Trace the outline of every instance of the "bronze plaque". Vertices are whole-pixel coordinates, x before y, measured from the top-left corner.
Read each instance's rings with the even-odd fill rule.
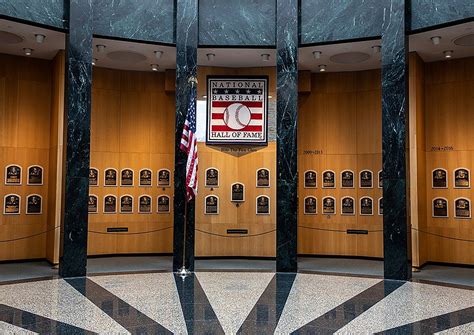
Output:
[[[133,186],[133,170],[129,169],[125,169],[121,171],[121,186]]]
[[[144,195],[139,197],[139,213],[150,213],[152,212],[151,205],[151,197],[149,196]]]
[[[144,169],[139,172],[139,185],[142,186],[152,186],[152,171],[148,169]]]
[[[317,199],[314,197],[309,196],[304,199],[304,214],[309,215],[316,215],[317,213]]]
[[[447,218],[448,216],[448,207],[447,200],[446,200],[442,198],[437,198],[433,200],[433,217],[443,217]]]
[[[455,200],[455,217],[458,218],[471,218],[470,202],[469,200],[464,198],[460,198]]]
[[[373,215],[373,201],[371,198],[367,197],[364,197],[360,199],[360,214],[363,215]]]
[[[116,213],[116,201],[117,201],[116,197],[112,195],[109,195],[105,197],[104,204],[104,213]]]
[[[120,212],[123,213],[133,213],[133,199],[131,196],[127,195],[123,196],[122,196],[120,200]]]
[[[219,172],[217,169],[213,168],[206,169],[205,184],[206,187],[215,188],[219,186]]]
[[[378,213],[379,215],[383,215],[383,198],[379,198],[378,203]]]
[[[90,168],[89,171],[89,186],[98,186],[98,170],[94,168]]]
[[[104,185],[107,186],[117,186],[117,171],[113,169],[106,169],[104,175]]]
[[[344,188],[354,188],[354,174],[353,172],[349,170],[346,170],[341,173],[341,187]]]
[[[237,184],[233,184],[231,188],[231,201],[234,202],[243,202],[245,199],[244,189],[245,187],[244,185],[240,183],[235,183]]]
[[[11,165],[6,168],[5,184],[8,185],[21,185],[21,167],[16,165]]]
[[[455,188],[469,188],[470,186],[470,178],[468,169],[460,168],[455,170],[454,174],[455,182]]]
[[[324,198],[323,199],[323,214],[327,215],[331,215],[336,213],[335,203],[335,199],[331,197],[326,197]]]
[[[15,214],[20,214],[20,198],[18,195],[14,194],[10,194],[10,195],[5,196],[4,205],[4,214],[10,214],[8,215]]]
[[[341,214],[344,215],[355,215],[355,212],[354,199],[350,197],[344,197],[341,202]]]
[[[259,169],[257,172],[257,187],[270,187],[270,171],[267,169]]]
[[[270,198],[266,196],[258,196],[256,200],[256,214],[260,215],[265,214],[270,214]]]
[[[304,174],[304,187],[307,188],[316,188],[317,186],[317,175],[315,171],[306,171]]]
[[[378,173],[378,186],[379,188],[383,188],[383,172],[381,169]]]
[[[88,204],[88,212],[91,213],[97,213],[98,211],[98,200],[97,196],[93,195],[89,195]]]
[[[158,213],[169,213],[170,211],[170,199],[168,196],[164,195],[158,197]]]
[[[42,198],[38,195],[29,195],[27,198],[27,203],[26,214],[41,214],[42,212]]]
[[[447,188],[447,174],[445,170],[441,169],[435,169],[432,173],[432,187],[435,188]]]
[[[170,171],[165,169],[163,169],[158,172],[158,186],[165,187],[169,187],[170,185]]]
[[[364,170],[360,172],[360,188],[372,188],[373,186],[373,175],[372,171],[368,170]]]
[[[219,214],[219,199],[215,196],[210,195],[212,196],[207,196],[205,199],[205,214],[215,215]]]
[[[28,180],[27,184],[30,185],[42,185],[43,183],[43,168],[40,166],[30,166],[28,170]]]
[[[325,171],[323,174],[323,188],[335,188],[335,173],[332,171]]]

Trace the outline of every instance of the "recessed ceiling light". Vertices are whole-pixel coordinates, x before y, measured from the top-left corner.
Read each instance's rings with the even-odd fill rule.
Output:
[[[95,58],[93,58],[92,61],[92,65],[95,66],[98,60]]]
[[[203,99],[207,99],[207,95],[203,95],[202,97]]]
[[[97,46],[96,44],[96,49],[98,53],[101,53],[105,51],[106,47],[105,45],[98,44]]]
[[[27,57],[28,56],[32,55],[33,49],[29,48],[23,48],[24,53]]]
[[[46,38],[46,36],[42,34],[35,34],[35,39],[37,43],[43,43]]]
[[[208,61],[212,62],[215,58],[215,54],[213,53],[209,53],[207,54],[206,55],[206,56],[208,60]]]
[[[440,43],[441,37],[439,36],[433,36],[435,37],[431,37],[432,44],[435,45],[439,45]]]
[[[269,96],[268,94],[268,98],[271,99],[274,97],[270,95]]]
[[[379,45],[374,45],[373,47],[372,45],[372,50],[374,54],[379,54],[381,51],[381,46]]]
[[[320,51],[313,51],[313,54],[312,52],[314,59],[320,59],[322,54],[322,52]]]
[[[158,71],[159,66],[156,64],[151,64],[151,67],[152,71]]]
[[[261,57],[262,61],[266,62],[269,61],[270,57],[270,54],[261,54]]]
[[[325,64],[321,64],[320,66],[319,64],[319,71],[321,72],[325,72],[327,67]]]
[[[445,58],[449,59],[452,58],[453,54],[453,50],[447,50],[443,52],[445,57]]]
[[[163,51],[154,51],[154,52],[156,59],[161,59],[162,55],[163,55]]]

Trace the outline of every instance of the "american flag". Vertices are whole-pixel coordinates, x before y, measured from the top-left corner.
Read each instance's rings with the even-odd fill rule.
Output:
[[[194,84],[191,90],[187,114],[184,126],[181,140],[180,149],[185,152],[188,156],[186,168],[186,193],[187,201],[190,201],[197,194],[198,182],[197,174],[198,168],[198,160],[196,135],[196,108],[195,104],[196,94],[196,88]]]

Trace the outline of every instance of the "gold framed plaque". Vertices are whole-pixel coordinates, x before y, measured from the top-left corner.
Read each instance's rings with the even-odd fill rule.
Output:
[[[336,202],[334,197],[328,196],[323,198],[322,209],[322,214],[327,215],[335,215],[336,213]]]
[[[308,196],[304,198],[304,215],[317,215],[317,198],[312,196]]]
[[[170,170],[166,169],[162,169],[158,171],[158,186],[161,187],[170,187]]]
[[[120,186],[129,187],[133,186],[134,184],[134,172],[132,169],[126,168],[121,170]]]
[[[383,214],[383,199],[382,197],[378,199],[378,215],[382,216]]]
[[[335,177],[335,172],[331,170],[327,170],[323,172],[323,181],[322,188],[335,188],[336,184]]]
[[[432,171],[432,187],[433,189],[440,188],[448,188],[447,170],[441,168],[437,168]]]
[[[234,202],[244,202],[245,200],[245,185],[242,183],[235,183],[231,185],[231,201]]]
[[[454,188],[466,188],[466,189],[470,188],[470,173],[469,169],[465,168],[457,168],[454,172]]]
[[[256,171],[256,187],[261,188],[266,188],[270,187],[270,170],[265,168],[261,168]]]
[[[104,186],[117,186],[117,170],[113,168],[106,168],[104,172]]]
[[[138,212],[142,214],[150,214],[152,211],[152,200],[151,196],[147,195],[141,195],[139,198],[139,205]]]
[[[354,172],[350,170],[345,170],[341,172],[341,188],[354,188]]]
[[[317,175],[316,171],[312,170],[306,170],[304,174],[304,188],[317,188]]]
[[[98,213],[98,198],[96,195],[92,194],[90,194],[88,200],[88,213],[90,214],[94,214]]]
[[[341,198],[341,215],[355,215],[355,202],[354,198],[348,196]]]
[[[133,196],[129,195],[124,195],[120,197],[120,213],[124,214],[128,214],[133,213]]]
[[[219,186],[219,170],[216,168],[212,167],[205,170],[205,187],[208,188],[218,188]]]
[[[373,188],[373,174],[371,170],[362,170],[359,175],[359,187],[362,188]]]
[[[26,207],[26,214],[29,215],[38,215],[42,214],[42,196],[37,194],[32,194],[27,196]]]
[[[5,185],[21,185],[22,183],[22,170],[21,166],[13,164],[12,164],[5,167]]]
[[[98,183],[99,177],[99,172],[97,168],[95,168],[91,167],[89,170],[89,186],[93,186],[94,187],[99,185],[99,181]]]
[[[152,186],[152,179],[153,181],[152,175],[152,171],[149,169],[141,169],[139,172],[139,186],[145,187],[149,187]]]
[[[27,185],[43,185],[43,171],[44,171],[43,167],[42,167],[38,165],[33,165],[28,167],[27,181]]]
[[[378,188],[383,188],[383,171],[381,170],[379,171],[378,172]]]
[[[104,198],[104,213],[107,214],[114,214],[116,213],[117,201],[117,197],[114,195],[106,195]]]
[[[160,214],[165,214],[170,213],[170,197],[166,195],[160,195],[159,197],[158,195],[157,206],[157,212]]]
[[[360,215],[363,216],[369,216],[373,215],[373,199],[370,197],[362,197],[360,200]]]
[[[270,213],[270,197],[265,195],[261,195],[256,197],[256,214],[259,215],[269,215]]]
[[[4,197],[4,207],[3,214],[6,215],[19,215],[20,213],[21,198],[19,195],[15,194],[9,194]]]
[[[432,200],[432,216],[435,218],[447,218],[449,217],[448,206],[448,202],[446,198],[439,197]]]
[[[471,215],[470,200],[466,198],[458,198],[454,200],[455,208],[455,218],[460,219],[470,219]]]
[[[205,203],[204,214],[207,215],[218,215],[219,213],[219,200],[218,196],[213,195],[209,195],[205,197]]]

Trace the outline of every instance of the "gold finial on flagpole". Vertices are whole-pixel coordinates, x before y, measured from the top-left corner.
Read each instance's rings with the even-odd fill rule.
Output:
[[[191,86],[197,85],[198,83],[198,81],[196,77],[195,76],[191,76],[188,80],[188,83],[191,83]]]

